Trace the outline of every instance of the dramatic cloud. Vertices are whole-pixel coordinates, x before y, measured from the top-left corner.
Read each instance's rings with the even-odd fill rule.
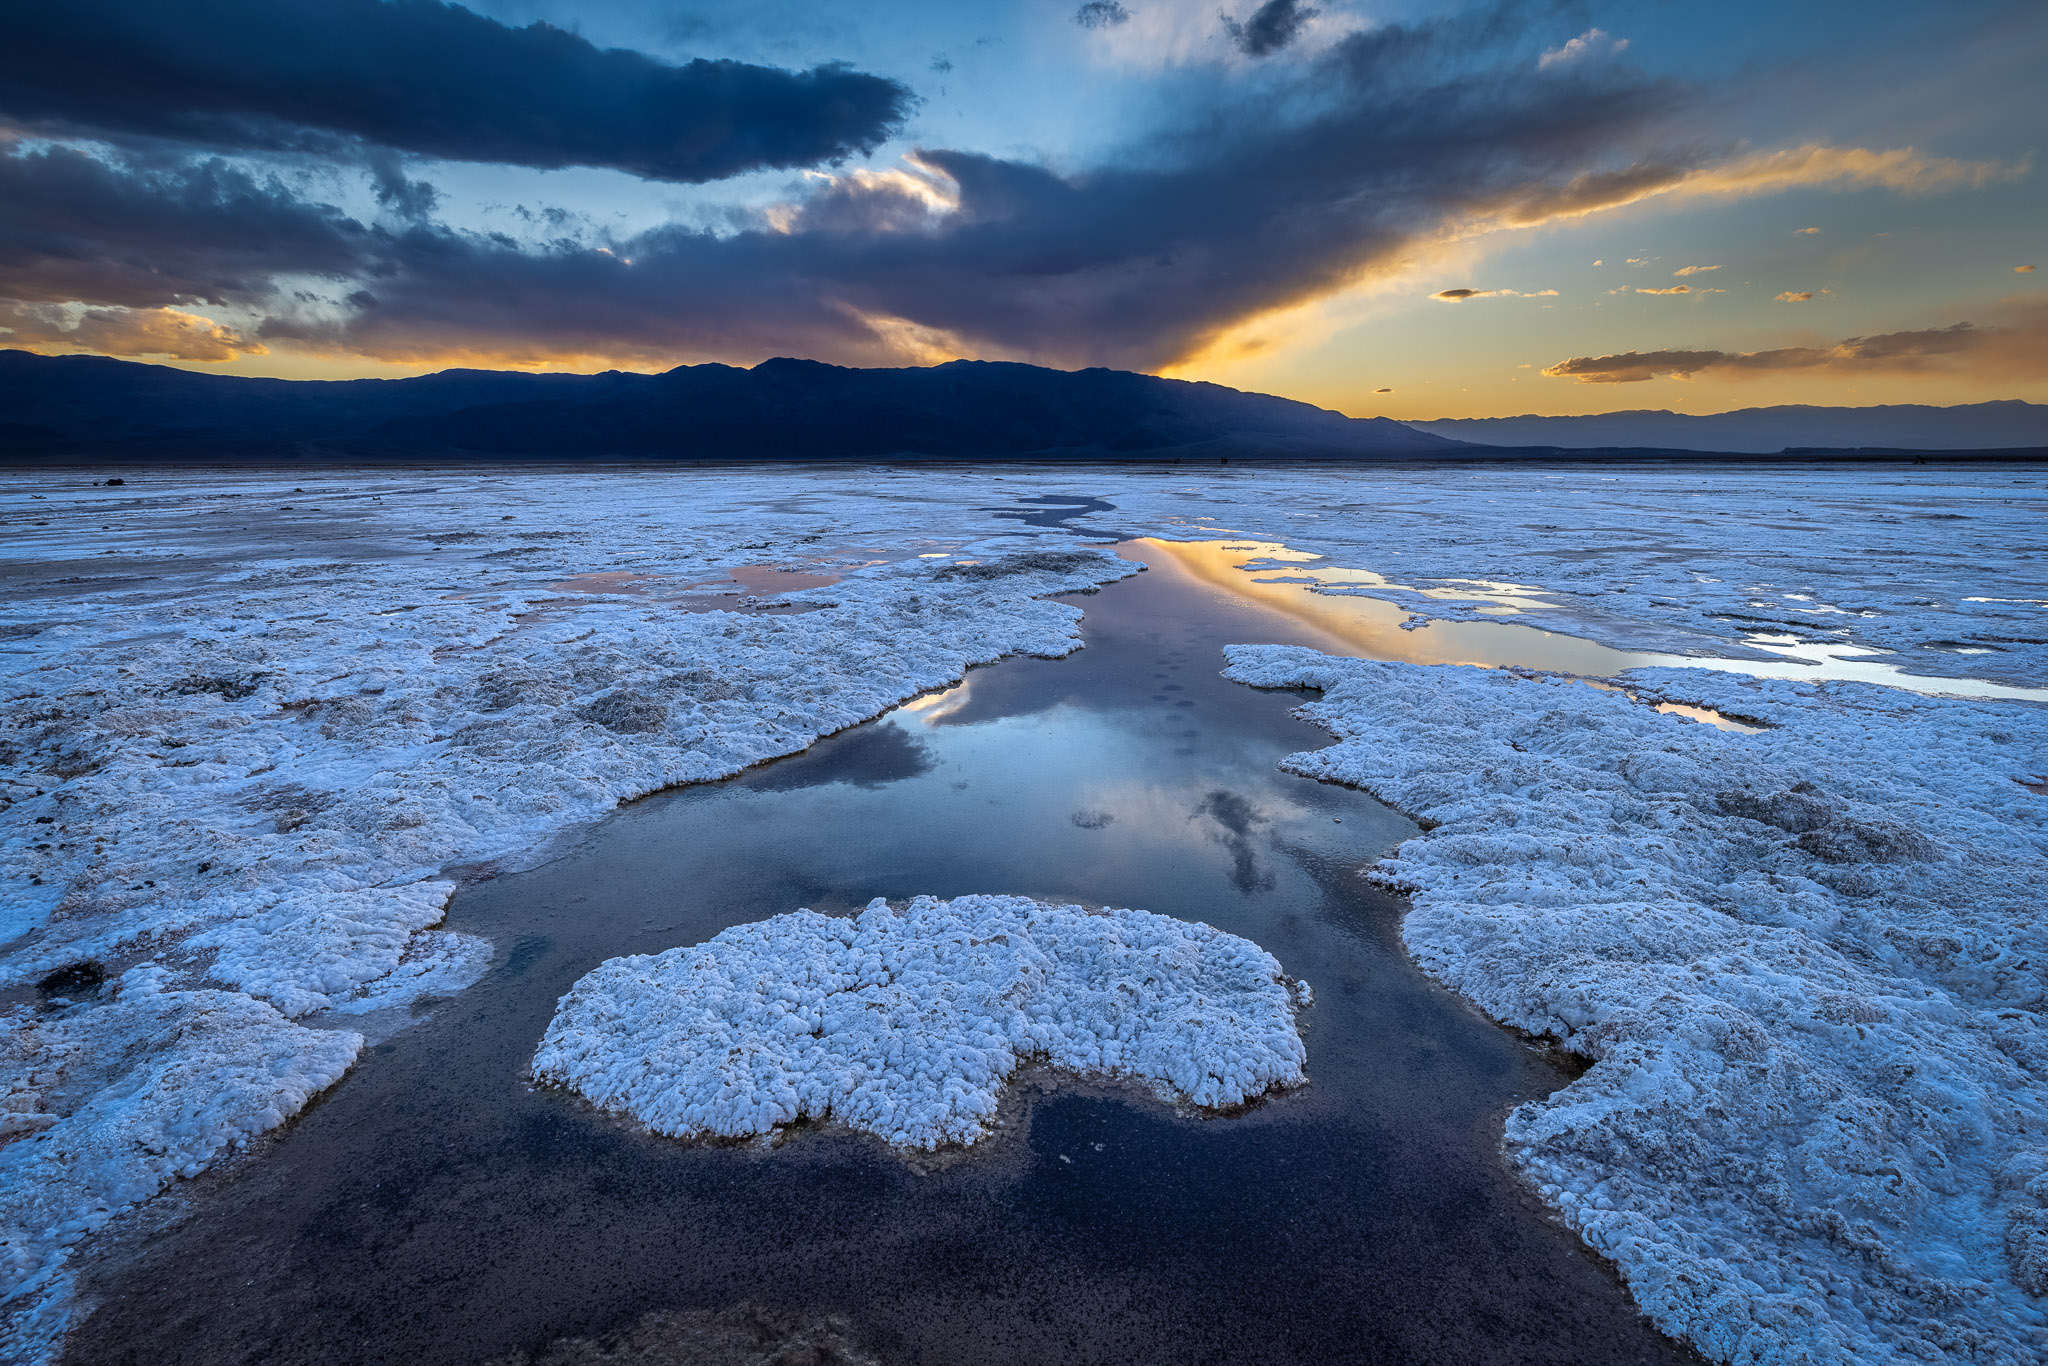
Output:
[[[10,6],[0,56],[0,114],[26,130],[148,140],[165,139],[220,149],[318,148],[344,139],[442,159],[554,167],[608,167],[658,181],[703,182],[762,168],[808,167],[874,148],[901,126],[912,96],[897,82],[833,65],[796,73],[724,60],[670,65],[631,51],[599,49],[582,38],[543,23],[515,29],[440,0],[197,0],[184,4],[65,0],[61,3]]]
[[[201,362],[225,362],[244,354],[266,354],[268,349],[207,318],[168,308],[140,310],[121,308],[87,310],[75,318],[59,307],[0,306],[0,344],[44,352],[85,351],[124,357],[154,357]]]
[[[1242,21],[1223,14],[1221,21],[1234,46],[1248,56],[1263,57],[1280,50],[1292,43],[1319,12],[1294,0],[1267,0]]]
[[[1719,265],[1694,265],[1681,268],[1672,273],[1677,277],[1686,277],[1698,274],[1720,270],[1725,267]]]
[[[1131,17],[1131,12],[1115,0],[1089,0],[1078,8],[1074,16],[1074,22],[1083,28],[1102,29],[1114,27],[1127,23]]]
[[[204,302],[258,303],[276,294],[276,276],[292,274],[346,276],[372,267],[376,234],[334,208],[304,202],[290,187],[212,159],[169,166],[114,164],[79,151],[59,147],[0,156],[0,298],[29,302],[74,302],[147,308]]]
[[[379,199],[372,219],[312,200],[308,184],[158,145],[95,153],[26,141],[0,145],[0,302],[215,312],[260,344],[413,363],[662,364],[796,354],[849,363],[897,363],[968,355],[1155,370],[1185,360],[1266,314],[1324,298],[1471,233],[1578,216],[1663,193],[1754,193],[1791,184],[1967,185],[2003,174],[2003,168],[1856,149],[1810,148],[1720,162],[1667,150],[1683,137],[1684,93],[1609,63],[1530,80],[1521,36],[1494,14],[1353,32],[1200,106],[1097,165],[1065,169],[955,150],[926,149],[899,167],[812,174],[792,199],[766,209],[628,234],[540,215],[524,238],[439,222],[431,188],[406,180],[398,163],[352,162]]]
[[[1556,48],[1545,51],[1537,61],[1540,70],[1597,56],[1614,56],[1627,49],[1628,39],[1615,39],[1599,28],[1592,28]]]
[[[1450,220],[1542,181],[1563,181],[1658,120],[1672,96],[1661,88],[1623,79],[1555,85],[1506,79],[1487,45],[1509,48],[1489,27],[1445,22],[1410,28],[1391,24],[1338,40],[1269,92],[1252,86],[1126,158],[1066,176],[1033,164],[950,150],[925,150],[909,171],[864,171],[814,180],[807,195],[735,233],[672,225],[627,238],[534,245],[425,225],[389,237],[348,311],[277,309],[262,338],[406,361],[603,357],[631,363],[792,353],[863,363],[959,354],[1156,369],[1192,353],[1249,315],[1314,299],[1395,261]]]
[[[1812,291],[1784,291],[1775,296],[1776,302],[1799,303],[1812,301],[1815,296]]]
[[[1544,369],[1543,375],[1588,383],[1633,383],[1664,377],[1687,379],[1709,372],[1741,377],[1790,371],[1863,372],[1933,372],[1963,368],[1988,377],[2034,377],[2048,369],[2048,302],[2013,305],[2001,325],[1980,327],[1966,321],[1949,327],[1851,338],[1827,346],[1782,348],[1749,352],[1674,350],[1573,358]]]

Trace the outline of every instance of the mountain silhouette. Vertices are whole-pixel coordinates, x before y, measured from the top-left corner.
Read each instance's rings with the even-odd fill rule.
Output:
[[[708,363],[652,374],[613,371],[589,376],[457,369],[406,379],[286,380],[214,375],[100,357],[0,353],[0,457],[183,459],[291,455],[439,457],[654,458],[721,460],[941,457],[980,459],[1066,457],[1226,458],[1233,455],[1329,458],[1438,455],[1466,451],[1466,445],[1381,418],[1352,418],[1302,402],[1217,386],[1104,369],[1062,371],[1016,363],[960,361],[924,368],[858,369],[779,358],[746,369]]]

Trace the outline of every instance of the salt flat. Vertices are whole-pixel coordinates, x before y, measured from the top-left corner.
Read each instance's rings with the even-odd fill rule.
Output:
[[[625,799],[783,756],[1006,654],[1072,650],[1078,611],[1044,596],[1114,581],[1132,566],[1079,543],[1131,536],[1256,538],[1390,581],[1339,584],[1433,618],[1474,619],[1499,600],[1444,596],[1475,580],[1524,586],[1544,626],[1619,647],[1785,664],[1787,650],[1883,649],[1903,672],[2037,689],[2048,681],[2043,477],[2009,470],[1720,471],[633,469],[136,475],[116,489],[69,476],[8,479],[4,709],[8,1144],[0,1156],[0,1208],[17,1354],[48,1346],[63,1320],[67,1249],[116,1211],[290,1117],[411,1001],[457,991],[487,966],[490,946],[433,928],[465,866],[521,866]],[[1553,1033],[1597,1063],[1578,1083],[1509,1122],[1509,1155],[1669,1329],[1737,1360],[2034,1359],[2042,1350],[2048,1228],[2039,916],[2048,738],[2038,703],[1932,699],[1896,689],[1767,683],[1690,669],[1635,678],[1638,697],[1699,702],[1769,723],[1761,737],[1728,736],[1615,694],[1490,671],[1344,662],[1302,651],[1235,658],[1246,682],[1323,685],[1337,748],[1291,761],[1442,824],[1396,853],[1384,874],[1418,890],[1408,938],[1422,965],[1508,1024]],[[1019,522],[1020,496],[1075,493],[1109,502],[1064,530]],[[729,571],[762,565],[830,580],[768,599]],[[35,982],[86,961],[109,975],[98,991]]]

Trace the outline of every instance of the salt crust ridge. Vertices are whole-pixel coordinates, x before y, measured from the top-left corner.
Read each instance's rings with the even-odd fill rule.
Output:
[[[1208,926],[1132,909],[1087,910],[1012,896],[968,895],[948,901],[921,895],[898,910],[879,897],[851,920],[801,910],[729,929],[700,945],[609,960],[577,982],[562,999],[533,1061],[535,1080],[573,1088],[601,1107],[626,1113],[666,1136],[744,1138],[807,1118],[835,1120],[908,1148],[973,1143],[984,1134],[1011,1072],[1033,1058],[1073,1071],[1138,1080],[1199,1107],[1226,1108],[1303,1081],[1304,1050],[1293,1017],[1310,996],[1258,945]]]
[[[1301,648],[1233,646],[1228,676],[1257,686],[1323,689],[1301,712],[1341,737],[1332,747],[1286,758],[1287,770],[1362,787],[1435,828],[1378,865],[1377,876],[1413,893],[1403,935],[1423,968],[1510,1026],[1555,1038],[1594,1065],[1571,1086],[1511,1114],[1506,1153],[1592,1247],[1613,1260],[1657,1325],[1722,1361],[1749,1363],[2041,1362],[2048,1346],[2048,1032],[2041,1019],[2048,971],[2048,804],[2014,780],[2038,773],[2048,745],[2048,710],[2024,704],[1986,705],[1851,684],[1809,686],[1660,669],[1627,676],[1638,696],[1703,704],[1772,723],[1762,735],[1732,735],[1566,679],[1333,658]]]
[[[104,1224],[118,1209],[151,1196],[175,1178],[196,1176],[216,1158],[287,1119],[346,1072],[363,1044],[360,1034],[297,1025],[271,1005],[234,991],[171,989],[166,968],[144,964],[106,985],[95,1006],[16,1018],[0,1036],[0,1072],[9,1082],[8,1109],[0,1115],[0,1133],[17,1139],[4,1150],[8,1233],[0,1270],[27,1304],[2,1345],[16,1361],[52,1353],[61,1337],[68,1278],[59,1250]]]
[[[1116,580],[1137,567],[1096,551],[1020,552],[1004,541],[978,569],[873,560],[831,588],[795,595],[818,609],[790,616],[684,612],[632,599],[584,600],[557,617],[558,591],[442,592],[408,563],[273,562],[230,573],[228,604],[219,589],[113,606],[93,620],[44,626],[0,709],[17,744],[0,754],[11,825],[0,861],[11,890],[1,988],[83,960],[147,963],[81,1001],[17,1008],[0,1021],[0,1083],[7,1113],[31,1117],[0,1131],[0,1357],[46,1358],[61,1332],[67,1248],[120,1210],[284,1120],[344,1073],[363,1043],[359,1032],[293,1024],[318,1012],[344,1017],[461,990],[489,966],[489,944],[434,929],[455,886],[441,871],[455,861],[527,861],[553,837],[634,797],[679,783],[716,779],[795,751],[1009,653],[1060,656],[1078,647],[1079,610],[1041,598]],[[159,1028],[135,1024],[143,998]]]

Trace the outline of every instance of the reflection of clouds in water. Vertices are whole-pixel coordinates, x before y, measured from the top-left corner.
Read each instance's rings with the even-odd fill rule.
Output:
[[[971,699],[972,675],[958,684],[940,691],[924,694],[903,704],[898,711],[915,716],[927,726],[935,726],[943,723],[946,719],[966,706]]]
[[[933,768],[933,758],[926,744],[916,735],[895,725],[860,726],[818,742],[805,757],[809,762],[779,764],[764,770],[752,785],[763,790],[787,790],[838,782],[870,789],[923,775]]]
[[[1037,506],[1018,508],[984,508],[978,510],[992,514],[995,518],[1016,521],[1024,525],[1072,530],[1084,530],[1068,526],[1069,522],[1089,514],[1116,510],[1116,504],[1088,496],[1045,495],[1018,498],[1020,504]]]
[[[1230,882],[1243,895],[1272,890],[1275,884],[1274,873],[1261,867],[1252,840],[1253,828],[1270,820],[1241,795],[1221,789],[1209,793],[1196,807],[1188,819],[1213,818],[1224,832],[1213,836],[1231,852],[1233,863]]]

